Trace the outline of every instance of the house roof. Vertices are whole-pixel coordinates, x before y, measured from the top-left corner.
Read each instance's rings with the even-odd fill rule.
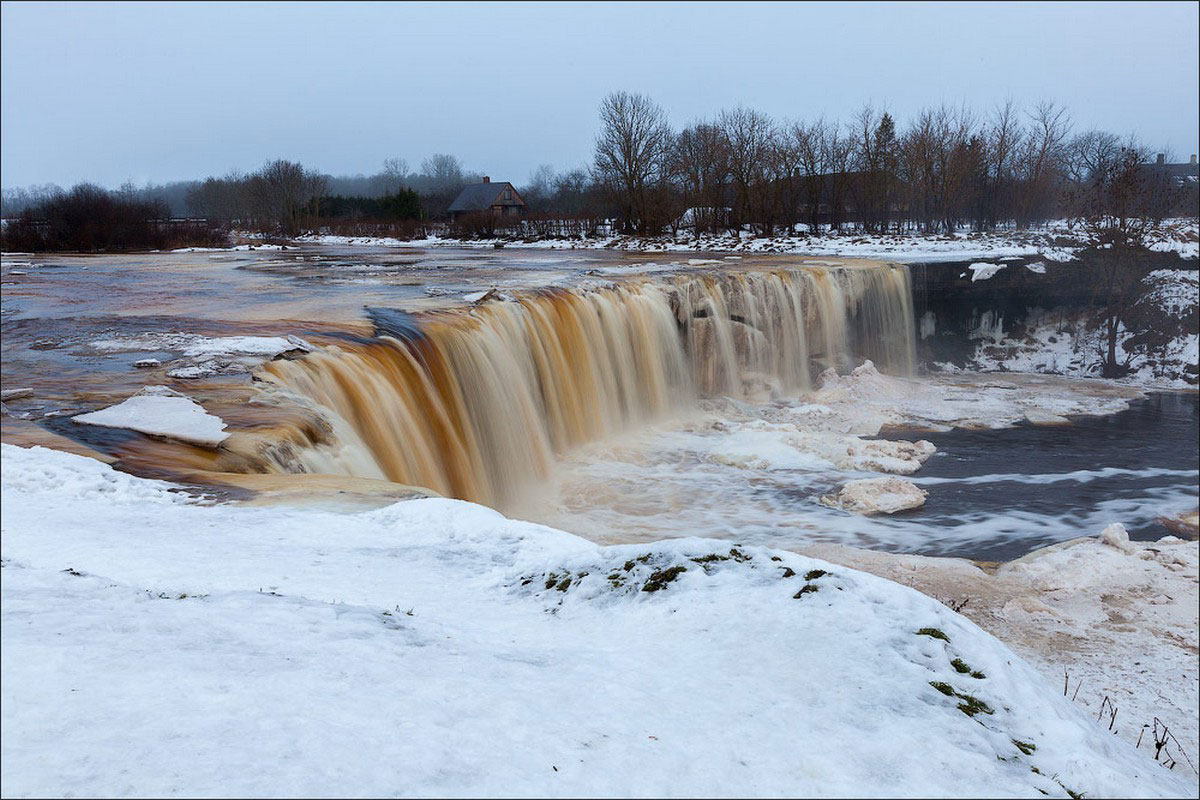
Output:
[[[495,205],[516,206],[526,205],[510,182],[492,182],[469,185],[464,188],[450,206],[448,211],[455,212],[466,212],[487,210]],[[506,188],[512,190],[513,195],[511,200],[503,200],[503,192]]]

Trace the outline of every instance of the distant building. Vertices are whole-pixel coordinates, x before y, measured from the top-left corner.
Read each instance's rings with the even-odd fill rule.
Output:
[[[1200,208],[1200,168],[1197,163],[1197,156],[1193,154],[1188,162],[1167,163],[1164,154],[1157,154],[1155,162],[1144,166],[1151,180],[1160,181],[1175,187],[1178,194],[1169,213],[1184,216],[1195,216]]]
[[[519,216],[527,210],[527,206],[511,183],[507,182],[492,183],[489,177],[483,176],[483,183],[470,185],[464,188],[448,209],[452,220],[464,215],[490,212],[498,216],[511,217]]]
[[[1197,156],[1192,154],[1188,163],[1165,163],[1165,154],[1159,153],[1156,157],[1154,168],[1157,172],[1167,174],[1179,187],[1196,186],[1200,181],[1200,168],[1197,163]]]

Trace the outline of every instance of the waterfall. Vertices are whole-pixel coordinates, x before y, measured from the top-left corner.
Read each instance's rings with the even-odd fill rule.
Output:
[[[905,266],[879,265],[841,268],[803,268],[634,279],[592,288],[529,291],[512,300],[408,317],[386,311],[374,315],[379,337],[330,347],[297,360],[270,362],[257,376],[273,391],[310,410],[322,422],[290,437],[301,442],[264,469],[355,475],[426,487],[443,494],[502,507],[549,474],[556,456],[571,448],[691,408],[702,396],[777,397],[804,391],[823,368],[845,371],[866,357],[886,371],[907,375],[914,366],[914,329],[909,274]]]

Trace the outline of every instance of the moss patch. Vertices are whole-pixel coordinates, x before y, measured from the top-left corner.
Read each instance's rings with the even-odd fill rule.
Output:
[[[941,630],[937,628],[928,627],[919,629],[916,633],[916,635],[923,635],[942,640],[948,643],[950,642],[950,638]]]
[[[959,699],[957,708],[965,714],[972,717],[980,713],[991,715],[995,712],[987,703],[972,695],[957,691],[948,683],[936,681],[932,681],[928,684],[942,694]]]
[[[819,592],[819,586],[807,582],[793,597],[795,599],[800,599],[804,594]]]
[[[955,691],[955,696],[964,701],[958,704],[957,708],[968,716],[973,717],[980,713],[991,715],[995,712],[988,704],[972,695]]]
[[[987,676],[982,672],[974,669],[960,658],[956,658],[951,661],[952,666],[959,674],[969,674],[972,678],[979,679],[983,679]]]
[[[687,567],[681,565],[677,565],[672,567],[654,572],[643,587],[642,591],[647,592],[655,592],[666,588],[667,585],[675,580],[681,574],[687,571]]]

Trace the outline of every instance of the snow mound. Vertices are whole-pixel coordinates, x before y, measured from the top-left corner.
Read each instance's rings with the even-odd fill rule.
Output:
[[[217,447],[229,434],[224,432],[225,424],[220,418],[210,414],[200,405],[190,398],[163,386],[151,386],[144,389],[119,404],[73,417],[75,423],[129,429],[150,435],[159,436],[208,447]]]
[[[1004,645],[942,604],[899,584],[796,554],[697,539],[608,548],[457,500],[416,500],[365,513],[192,504],[117,503],[103,493],[109,466],[80,469],[78,456],[3,447],[3,663],[3,795],[333,795],[352,785],[360,794],[473,795],[987,795],[1188,796],[1193,788],[1099,726]],[[42,481],[29,490],[22,476],[31,470],[96,487],[67,504]]]
[[[44,496],[45,501],[61,502],[65,500],[101,502],[107,505],[169,505],[190,502],[188,496],[178,491],[178,487],[166,482],[135,477],[116,470],[94,459],[38,446],[24,448],[0,442],[0,459],[3,465],[2,479],[4,491],[29,497]]]
[[[969,268],[972,272],[971,281],[975,282],[988,279],[992,277],[1007,266],[1006,264],[999,264],[984,262],[977,262],[969,265]]]
[[[1195,313],[1200,303],[1200,273],[1190,270],[1162,269],[1152,271],[1143,279],[1143,283],[1150,287],[1147,298],[1170,316],[1180,320],[1186,319],[1189,314]]]

